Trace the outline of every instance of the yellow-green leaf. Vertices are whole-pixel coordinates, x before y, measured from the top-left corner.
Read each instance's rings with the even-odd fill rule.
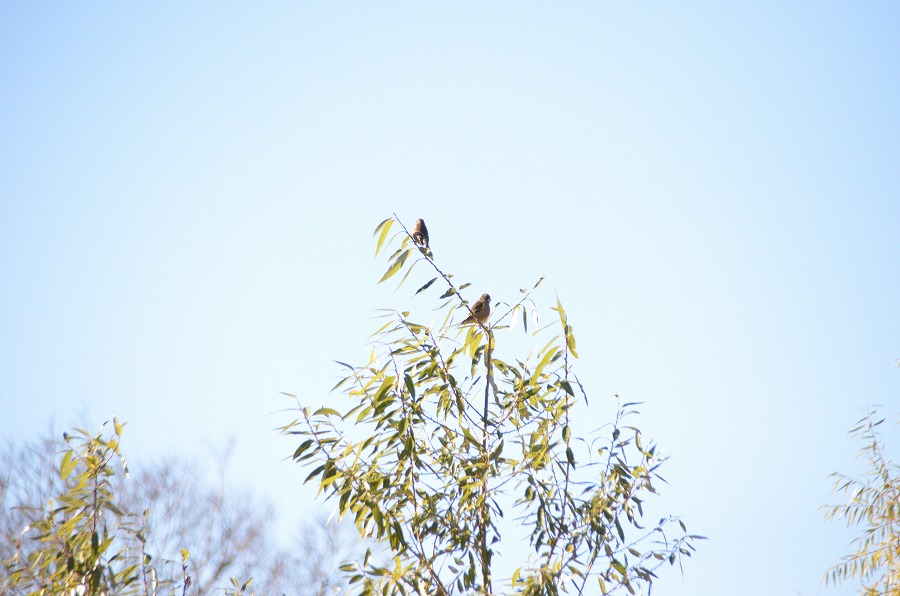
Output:
[[[72,451],[66,451],[63,456],[60,466],[60,477],[63,481],[68,477],[72,470],[74,469],[76,462],[72,457],[73,453]]]
[[[406,249],[397,257],[379,281],[379,284],[385,281],[391,277],[402,267],[410,252],[410,249]]]
[[[393,223],[393,218],[390,218],[383,221],[377,226],[373,235],[378,234],[379,230],[381,231],[380,235],[377,241],[376,248],[375,256],[378,255]]]

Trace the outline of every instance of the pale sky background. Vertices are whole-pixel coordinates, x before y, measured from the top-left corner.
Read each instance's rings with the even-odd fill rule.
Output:
[[[709,538],[683,569],[662,573],[655,595],[853,594],[854,585],[832,590],[819,582],[826,568],[848,552],[852,532],[824,522],[819,506],[832,501],[830,472],[859,470],[848,428],[875,402],[896,418],[900,349],[900,4],[894,2],[365,3],[223,2],[95,3],[2,2],[0,20],[0,438],[22,440],[87,417],[97,425],[115,412],[127,423],[124,446],[133,466],[172,452],[207,455],[211,445],[234,445],[231,480],[277,502],[282,528],[292,528],[317,509],[300,483],[306,472],[283,460],[296,446],[271,430],[288,421],[286,390],[323,404],[340,371],[332,359],[363,363],[378,307],[403,307],[413,290],[374,286],[386,265],[373,259],[373,227],[394,211],[409,224],[424,216],[441,265],[502,301],[546,274],[544,305],[563,299],[580,344],[579,369],[602,424],[602,404],[616,393],[643,404],[636,424],[671,456],[657,506]],[[893,425],[884,435],[897,448],[900,434]]]

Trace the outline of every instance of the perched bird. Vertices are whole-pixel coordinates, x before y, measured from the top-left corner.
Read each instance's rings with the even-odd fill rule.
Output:
[[[481,295],[477,301],[471,305],[471,314],[459,324],[459,326],[468,325],[479,323],[483,325],[486,323],[490,315],[490,305],[491,299],[489,295],[486,293]]]
[[[425,248],[429,248],[429,236],[427,228],[423,219],[419,218],[415,224],[412,233],[412,238],[416,244]]]

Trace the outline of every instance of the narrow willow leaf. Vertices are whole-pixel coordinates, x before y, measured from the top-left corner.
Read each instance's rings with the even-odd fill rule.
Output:
[[[390,218],[383,221],[377,226],[373,236],[379,232],[379,229],[381,232],[377,242],[376,247],[375,256],[377,257],[381,249],[385,239],[393,223],[393,218]]]
[[[297,459],[299,457],[312,445],[313,441],[312,439],[307,439],[296,449],[292,457],[293,459]]]
[[[411,273],[416,265],[417,263],[418,265],[419,260],[417,260],[413,262],[413,263],[407,271],[400,282],[397,286],[398,290],[403,284]]]
[[[393,318],[392,320],[388,320],[385,324],[380,327],[375,331],[371,334],[369,335],[368,339],[371,339],[376,336],[383,332],[385,329],[394,323],[394,322]]]
[[[321,465],[317,467],[305,478],[303,482],[306,483],[317,476],[323,471],[325,467],[324,465]]]
[[[342,379],[332,387],[330,391],[333,392],[340,388],[342,386],[348,381],[354,378],[356,378],[352,375]]]
[[[557,307],[552,309],[555,310],[559,313],[560,321],[565,329],[566,323],[566,316],[565,311],[558,297],[557,298]]]
[[[480,447],[480,442],[472,435],[470,430],[466,427],[462,427],[463,434],[465,439],[471,443],[474,447]]]
[[[524,308],[520,305],[515,305],[510,313],[510,323],[509,327],[510,333],[516,328],[517,324],[517,312],[519,308]]]
[[[411,250],[407,249],[400,254],[394,261],[382,277],[377,283],[379,284],[385,281],[391,277],[402,267]]]
[[[63,456],[60,466],[60,479],[65,480],[74,468],[76,463],[76,461],[72,459],[73,451],[66,451]]]
[[[372,406],[366,405],[360,412],[356,419],[357,424],[358,423],[367,418],[373,410]]]
[[[404,382],[409,393],[412,399],[415,399],[416,392],[415,391],[415,387],[414,383],[412,379],[409,375],[404,375]]]
[[[566,340],[568,349],[571,354],[576,358],[578,358],[576,347],[576,343],[575,338],[573,332],[573,327],[570,325],[566,325]]]
[[[540,377],[543,370],[552,360],[556,358],[559,353],[560,352],[556,349],[547,350],[547,351],[541,360],[536,367],[533,374],[533,378],[536,380]]]
[[[391,261],[399,257],[402,252],[404,252],[404,249],[402,245],[396,249],[386,260]],[[390,241],[394,241],[393,240],[399,233],[393,236]]]
[[[386,393],[395,385],[396,378],[392,376],[386,376],[383,381],[374,395],[374,399],[376,402],[383,398]]]
[[[437,276],[429,281],[417,290],[416,293],[417,294],[429,288],[438,278]]]
[[[102,507],[112,512],[116,515],[121,517],[125,516],[124,512],[119,509],[113,502],[109,501],[105,501],[102,503]]]
[[[483,338],[483,333],[479,331],[479,328],[473,326],[469,328],[464,345],[468,347],[469,355],[474,361],[476,358],[476,354],[481,347],[481,343]]]
[[[448,325],[450,320],[452,317],[454,310],[455,309],[448,309],[447,315],[446,315],[444,320],[441,325],[440,329],[445,329]]]

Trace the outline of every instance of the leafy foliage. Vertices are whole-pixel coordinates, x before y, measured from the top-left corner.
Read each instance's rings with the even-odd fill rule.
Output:
[[[127,466],[118,449],[122,426],[114,419],[114,430],[109,438],[104,438],[103,429],[94,436],[82,429],[76,429],[75,434],[64,436],[69,449],[63,453],[59,466],[59,476],[66,489],[34,524],[26,528],[16,545],[16,553],[12,559],[2,562],[7,572],[0,590],[28,594],[90,594],[115,593],[120,594],[137,593],[140,577],[139,558],[129,551],[128,545],[116,540],[117,532],[137,534],[137,530],[129,525],[127,517],[116,505],[112,488],[112,480],[117,462],[121,471],[127,472]],[[24,554],[21,549],[21,539],[26,537],[36,540],[38,546]]]
[[[219,594],[333,594],[343,580],[336,565],[348,555],[347,545],[355,542],[352,528],[317,520],[302,526],[291,549],[272,546],[271,509],[244,490],[225,490],[224,480],[212,488],[196,470],[208,467],[189,459],[169,458],[128,474],[121,451],[122,424],[115,420],[93,435],[78,429],[61,441],[50,438],[8,445],[0,454],[0,595],[45,594],[139,594],[143,596]],[[224,474],[225,460],[219,459],[219,470]]]
[[[376,346],[364,366],[346,365],[346,376],[334,387],[347,397],[346,407],[299,408],[299,416],[281,430],[301,438],[292,458],[312,469],[307,478],[336,503],[339,514],[352,516],[360,533],[388,547],[390,563],[374,563],[371,548],[360,561],[343,566],[359,594],[494,594],[495,556],[503,545],[506,511],[512,511],[516,525],[527,529],[531,558],[514,572],[508,583],[512,592],[531,595],[636,590],[653,582],[657,566],[691,554],[696,536],[688,535],[680,521],[668,517],[649,527],[641,526],[645,496],[656,492],[653,483],[662,460],[654,444],[645,444],[638,428],[623,425],[634,404],[620,404],[614,419],[604,428],[609,434],[588,440],[577,438],[573,409],[586,395],[572,368],[577,355],[573,329],[559,299],[553,324],[533,330],[528,341],[537,342],[527,357],[508,356],[494,332],[514,326],[520,317],[527,335],[529,314],[536,323],[538,310],[532,298],[542,279],[486,322],[461,330],[450,322],[455,314],[471,315],[470,303],[461,294],[470,284],[458,284],[439,268],[430,249],[417,247],[396,215],[376,227],[376,255],[396,245],[380,284],[397,275],[411,262],[400,286],[417,263],[426,263],[436,274],[415,292],[439,292],[437,310],[447,310],[441,324],[425,325],[406,312],[388,311],[385,323],[371,336]],[[673,540],[666,535],[675,521],[680,532]],[[387,239],[395,223],[404,230]]]
[[[849,432],[855,438],[865,443],[859,454],[867,462],[864,478],[857,479],[837,473],[831,474],[835,479],[834,492],[841,495],[841,504],[827,507],[825,515],[826,519],[842,520],[849,526],[864,525],[865,531],[852,541],[857,551],[845,557],[825,574],[825,582],[837,585],[852,578],[858,578],[864,584],[861,593],[869,596],[900,593],[900,467],[887,457],[884,444],[879,435],[878,428],[885,420],[878,417],[877,409],[871,409]]]

